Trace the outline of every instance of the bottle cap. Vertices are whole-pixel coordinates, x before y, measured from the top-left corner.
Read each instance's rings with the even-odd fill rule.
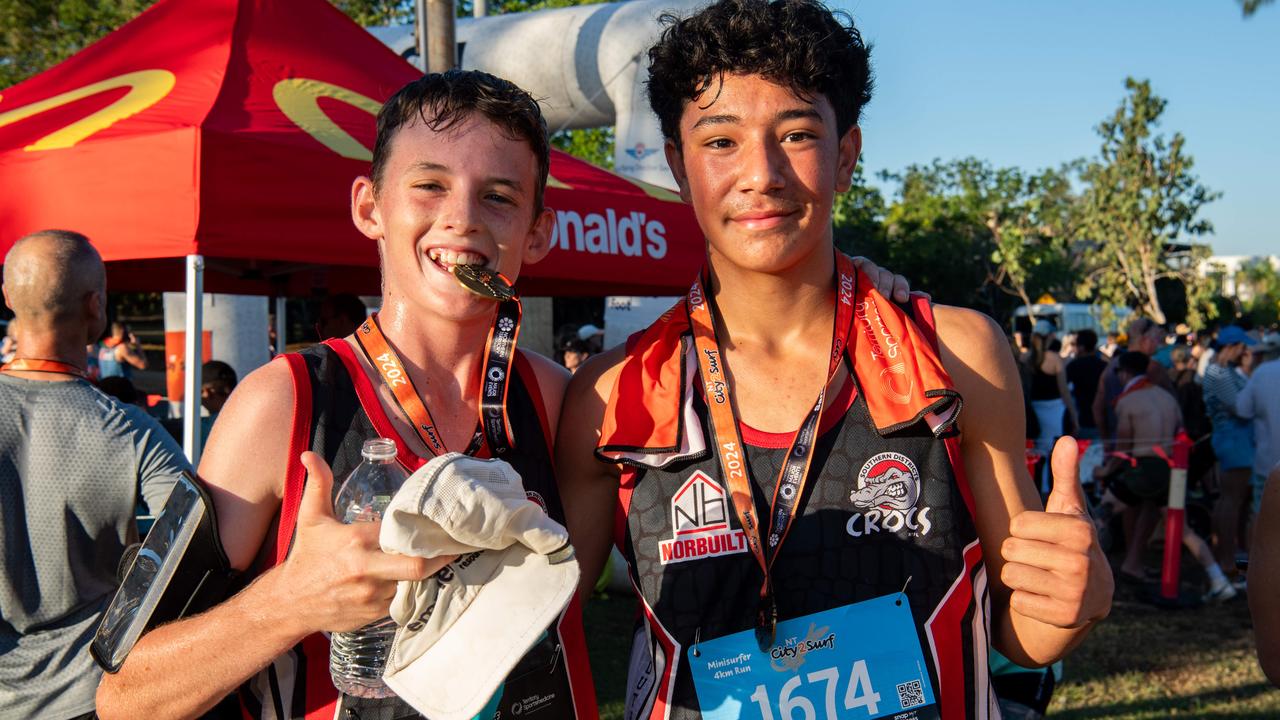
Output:
[[[361,453],[364,458],[370,460],[385,460],[394,459],[397,454],[396,444],[394,440],[386,438],[368,439],[363,444]]]

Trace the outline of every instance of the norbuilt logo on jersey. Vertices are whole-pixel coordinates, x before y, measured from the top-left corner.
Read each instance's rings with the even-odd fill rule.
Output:
[[[731,528],[725,490],[702,471],[695,471],[674,495],[671,502],[672,538],[659,541],[659,559],[662,564],[667,564],[748,551],[743,530]]]

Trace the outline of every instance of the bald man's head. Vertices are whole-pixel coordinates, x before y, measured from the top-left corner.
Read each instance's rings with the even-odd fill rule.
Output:
[[[105,293],[105,269],[100,255],[83,234],[63,230],[47,230],[34,233],[17,241],[5,257],[3,272],[3,289],[6,303],[27,327],[52,328],[89,322],[98,324],[96,331],[89,327],[89,334],[101,333],[100,305]]]

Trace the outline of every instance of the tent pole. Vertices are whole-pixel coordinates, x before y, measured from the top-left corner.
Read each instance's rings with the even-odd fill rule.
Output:
[[[193,467],[198,465],[201,449],[201,419],[200,415],[202,380],[203,334],[202,329],[204,259],[200,254],[186,255],[186,287],[185,300],[186,304],[184,362],[185,366],[184,376],[183,443],[185,453]]]
[[[427,11],[427,0],[415,0],[416,37],[419,68],[425,73],[429,70],[428,61]]]
[[[286,311],[287,297],[278,294],[275,298],[275,314],[276,346],[275,350],[277,355],[282,354],[286,352],[286,334],[287,330]]]
[[[456,14],[454,0],[426,0],[428,44],[426,68],[428,72],[441,73],[457,67],[456,34],[455,26]]]

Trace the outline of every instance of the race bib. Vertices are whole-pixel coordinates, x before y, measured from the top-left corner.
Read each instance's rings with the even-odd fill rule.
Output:
[[[777,623],[776,644],[766,652],[760,651],[753,629],[696,644],[687,651],[702,717],[707,720],[835,720],[890,717],[896,720],[936,720],[939,716],[909,605],[900,593]]]

